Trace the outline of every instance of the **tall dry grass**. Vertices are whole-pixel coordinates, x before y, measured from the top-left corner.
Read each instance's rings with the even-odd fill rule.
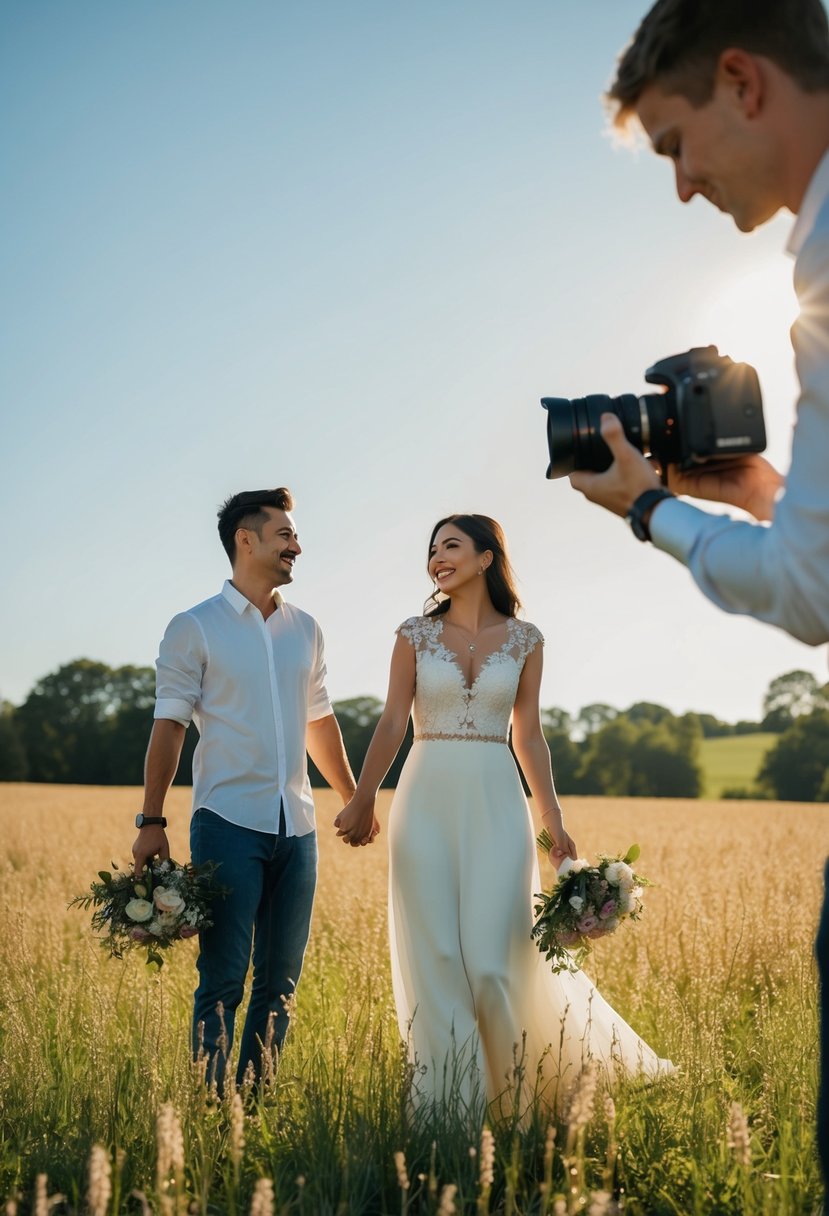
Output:
[[[103,866],[128,859],[139,792],[134,790],[8,785],[0,787],[0,1194],[9,1212],[183,1213],[272,1213],[499,1212],[757,1213],[792,1216],[819,1211],[819,1184],[813,1142],[816,1077],[816,979],[811,955],[823,859],[829,851],[829,807],[595,799],[568,799],[568,823],[583,853],[624,850],[634,839],[642,845],[641,869],[655,880],[644,920],[599,944],[590,967],[603,993],[651,1044],[681,1066],[679,1077],[649,1088],[628,1084],[605,1096],[587,1077],[567,1120],[551,1125],[543,1111],[526,1125],[505,1119],[487,1139],[448,1118],[413,1115],[407,1103],[408,1074],[392,1008],[385,927],[386,856],[384,835],[371,849],[350,850],[328,828],[337,808],[331,794],[319,795],[321,875],[314,927],[294,1024],[275,1083],[266,1094],[213,1102],[190,1068],[187,1048],[196,943],[178,944],[159,975],[137,957],[109,960],[91,938],[85,916],[65,906]],[[174,856],[186,858],[189,791],[175,790],[168,805]]]

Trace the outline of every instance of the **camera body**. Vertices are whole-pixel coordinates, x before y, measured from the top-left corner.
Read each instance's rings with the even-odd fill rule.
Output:
[[[550,460],[547,479],[565,476],[577,470],[604,471],[613,462],[609,449],[600,436],[600,415],[610,412],[619,416],[627,440],[645,454],[653,455],[663,469],[670,463],[684,471],[713,460],[728,459],[765,450],[766,440],[761,391],[756,370],[747,363],[736,363],[711,344],[657,361],[644,375],[648,383],[663,386],[665,391],[642,395],[625,394],[614,398],[599,394],[577,399],[543,398],[541,404],[547,411],[547,435]]]

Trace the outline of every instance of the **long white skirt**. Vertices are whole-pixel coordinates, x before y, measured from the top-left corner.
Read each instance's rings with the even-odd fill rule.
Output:
[[[416,741],[405,764],[392,805],[389,828],[390,844],[389,914],[393,984],[399,1024],[415,1068],[414,1097],[478,1108],[483,1100],[528,1104],[536,1096],[552,1108],[590,1059],[604,1066],[611,1078],[619,1071],[653,1077],[673,1070],[611,1008],[582,972],[553,974],[531,938],[533,895],[541,890],[531,817],[512,755],[505,744],[463,740]]]

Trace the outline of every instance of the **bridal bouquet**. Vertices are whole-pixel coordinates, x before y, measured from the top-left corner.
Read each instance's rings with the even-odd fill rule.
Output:
[[[612,858],[600,854],[597,866],[591,866],[586,859],[564,859],[559,869],[557,881],[551,889],[536,896],[535,921],[532,932],[540,950],[552,964],[553,972],[576,971],[590,952],[592,941],[611,933],[626,919],[638,920],[643,910],[642,899],[643,888],[651,884],[631,867],[640,855],[639,845],[633,844],[624,856]],[[545,828],[536,840],[540,848],[548,853],[553,843]]]
[[[154,859],[138,877],[112,863],[114,872],[99,871],[98,880],[91,884],[89,893],[75,897],[69,905],[92,909],[92,929],[102,932],[101,943],[113,957],[121,958],[127,950],[146,947],[148,964],[163,965],[163,959],[159,951],[168,948],[175,941],[194,936],[212,924],[212,900],[228,892],[214,882],[216,864],[211,862],[201,866]]]

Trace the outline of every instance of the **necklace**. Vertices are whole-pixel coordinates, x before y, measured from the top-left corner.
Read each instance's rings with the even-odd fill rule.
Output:
[[[467,644],[468,651],[473,654],[476,650],[476,643],[479,636],[486,630],[502,623],[501,621],[491,622],[483,626],[473,635],[470,631],[452,621],[445,621],[451,626],[460,632],[469,636],[471,636],[471,640]]]

